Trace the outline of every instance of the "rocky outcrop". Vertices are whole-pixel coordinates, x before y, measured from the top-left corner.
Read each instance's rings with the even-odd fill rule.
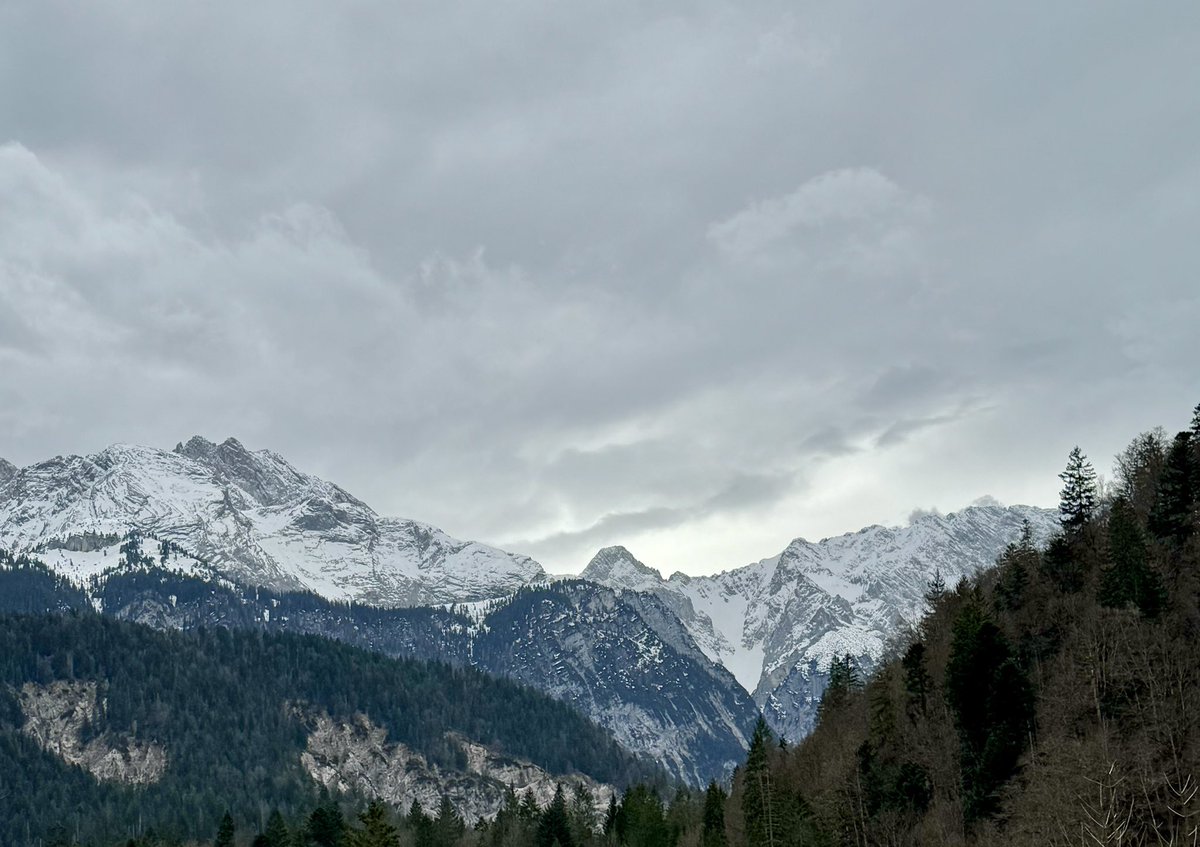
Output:
[[[157,782],[166,770],[168,762],[166,751],[155,743],[136,739],[127,734],[108,732],[89,738],[85,737],[98,720],[97,684],[89,681],[57,681],[45,686],[27,682],[19,692],[18,697],[25,719],[22,730],[44,750],[70,764],[81,767],[101,781],[140,785]]]
[[[583,775],[552,775],[532,763],[499,754],[458,734],[447,736],[465,754],[466,771],[449,771],[430,764],[425,757],[403,744],[388,741],[386,731],[361,714],[348,721],[336,721],[326,714],[305,714],[301,708],[296,710],[311,727],[305,750],[300,756],[303,768],[318,783],[331,791],[351,791],[368,798],[382,800],[398,808],[408,809],[414,801],[433,814],[443,797],[448,797],[468,822],[494,817],[503,804],[509,789],[522,796],[530,792],[541,806],[548,804],[560,783],[568,793],[581,785],[591,797],[598,811],[606,808],[614,790]]]

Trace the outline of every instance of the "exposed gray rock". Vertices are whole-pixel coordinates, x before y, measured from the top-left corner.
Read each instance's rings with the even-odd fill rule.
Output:
[[[84,742],[83,735],[85,727],[94,724],[97,718],[97,684],[90,681],[57,681],[46,686],[27,682],[19,692],[19,701],[26,720],[21,729],[45,751],[72,765],[80,766],[102,781],[141,785],[157,782],[165,772],[168,762],[166,752],[161,746],[123,734],[107,732]]]
[[[560,783],[568,793],[580,785],[589,793],[598,811],[605,809],[614,794],[613,788],[581,775],[552,775],[529,762],[496,754],[484,746],[454,733],[447,737],[464,751],[467,764],[466,772],[448,771],[429,764],[425,757],[402,744],[388,741],[385,730],[359,714],[350,721],[336,721],[324,713],[305,716],[311,729],[300,763],[314,780],[331,791],[352,791],[369,798],[381,800],[405,810],[415,801],[430,813],[435,812],[443,796],[448,797],[470,825],[480,818],[493,818],[502,806],[507,789],[521,795],[531,792],[540,806],[548,804]]]

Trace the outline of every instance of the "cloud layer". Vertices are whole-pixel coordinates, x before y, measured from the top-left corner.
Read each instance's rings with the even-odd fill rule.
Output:
[[[124,440],[169,445],[196,432],[271,447],[389,511],[532,554],[553,570],[578,570],[600,544],[624,543],[664,570],[711,571],[775,553],[794,535],[821,536],[935,507],[950,511],[987,492],[1009,501],[1052,502],[1061,458],[1078,441],[1102,465],[1139,428],[1180,425],[1200,395],[1198,375],[1200,131],[1197,15],[1087,4],[988,11],[935,2],[889,12],[865,5],[608,4],[604,9],[529,2],[474,9],[368,10],[264,2],[166,11],[151,3],[88,7],[29,4],[0,12],[0,210],[0,455],[19,464]]]

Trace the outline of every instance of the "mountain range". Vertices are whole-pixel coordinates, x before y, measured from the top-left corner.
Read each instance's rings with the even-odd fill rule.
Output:
[[[175,628],[225,621],[327,634],[397,655],[414,655],[465,664],[517,679],[576,705],[634,751],[653,755],[677,777],[695,783],[726,772],[740,757],[757,709],[786,737],[797,738],[811,730],[831,657],[848,653],[867,671],[885,654],[890,640],[920,619],[928,582],[937,570],[949,584],[986,566],[1029,525],[1035,540],[1054,532],[1058,516],[1048,510],[983,502],[949,515],[925,515],[902,527],[874,527],[817,542],[796,539],[776,556],[710,576],[662,575],[621,547],[604,548],[576,580],[550,582],[537,561],[486,545],[456,540],[434,527],[407,519],[384,517],[335,484],[301,472],[270,450],[249,451],[234,438],[218,444],[196,436],[172,450],[117,444],[95,455],[58,457],[20,469],[0,459],[0,548],[34,555],[81,587],[107,612]],[[143,580],[132,595],[129,579],[154,569],[168,570],[194,587],[183,594]],[[284,622],[279,603],[297,610]],[[111,594],[119,586],[127,592],[118,603]],[[221,592],[234,592],[240,599],[226,603]]]

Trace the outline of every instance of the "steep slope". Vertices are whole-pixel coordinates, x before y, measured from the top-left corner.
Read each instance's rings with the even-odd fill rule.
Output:
[[[471,665],[495,675],[512,678],[566,702],[608,730],[628,749],[656,760],[675,777],[698,785],[725,776],[742,756],[757,710],[749,695],[724,668],[710,661],[667,607],[653,595],[614,590],[590,582],[564,581],[523,589],[510,596],[464,606],[387,609],[328,601],[312,593],[276,592],[205,578],[202,567],[176,551],[166,560],[169,568],[179,561],[186,567],[169,571],[156,560],[137,558],[130,540],[121,545],[137,561],[89,579],[85,591],[35,562],[16,564],[0,552],[0,610],[102,609],[106,615],[163,629],[227,628],[319,635],[388,655],[439,660],[460,666]]]
[[[1057,526],[1056,513],[1031,507],[982,504],[948,515],[926,515],[903,527],[874,526],[816,543],[797,538],[778,556],[713,576],[691,577],[677,573],[666,579],[621,548],[602,549],[580,576],[613,587],[652,592],[673,609],[708,656],[730,670],[749,691],[780,733],[793,739],[809,733],[832,657],[849,653],[867,670],[881,658],[890,637],[917,622],[924,609],[924,593],[936,570],[950,584],[993,564],[998,554],[1021,534],[1023,521],[1028,520],[1036,540],[1046,538]]]
[[[543,575],[535,561],[477,543],[457,541],[434,527],[408,520],[380,517],[370,507],[337,486],[299,471],[270,450],[249,451],[233,438],[218,445],[196,437],[170,451],[118,444],[90,457],[59,457],[12,472],[6,483],[0,477],[0,545],[17,552],[58,550],[51,564],[85,577],[115,563],[117,542],[131,528],[176,545],[210,564],[215,572],[240,584],[318,592],[327,597],[392,607],[477,600],[505,594]]]
[[[443,794],[471,819],[496,813],[509,786],[547,799],[557,782],[582,785],[599,803],[632,780],[661,779],[661,772],[625,752],[604,732],[564,705],[531,690],[472,671],[421,662],[393,660],[325,639],[220,630],[168,634],[86,613],[73,616],[0,616],[0,771],[4,802],[0,804],[0,844],[40,844],[49,824],[62,824],[89,843],[134,837],[149,827],[184,841],[209,837],[225,808],[242,820],[260,820],[260,809],[281,808],[286,814],[315,800],[320,786],[347,790],[366,800],[378,797],[406,808],[415,799],[432,812]]]
[[[484,616],[472,648],[477,666],[525,682],[572,704],[606,728],[627,748],[649,755],[677,777],[696,786],[728,775],[743,756],[757,713],[752,699],[730,674],[703,653],[668,607],[652,595],[617,591],[582,581],[563,581],[552,586],[526,589]]]

